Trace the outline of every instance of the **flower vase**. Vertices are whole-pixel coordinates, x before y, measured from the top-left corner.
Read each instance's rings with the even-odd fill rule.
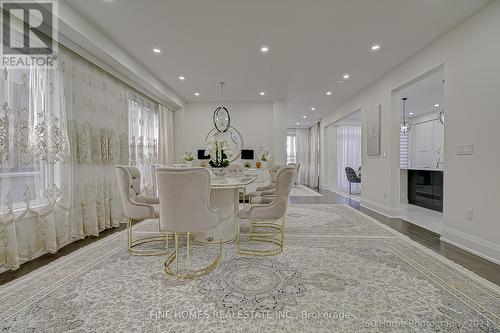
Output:
[[[226,168],[222,167],[212,167],[212,171],[215,176],[219,177],[223,177],[226,173]]]
[[[186,165],[190,167],[192,167],[193,160],[192,162],[192,160],[190,161],[186,161]]]

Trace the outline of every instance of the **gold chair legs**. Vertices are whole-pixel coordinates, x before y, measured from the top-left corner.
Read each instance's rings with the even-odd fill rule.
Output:
[[[152,236],[140,238],[134,240],[133,236],[132,227],[132,220],[128,218],[127,224],[127,228],[128,238],[127,242],[128,248],[128,254],[136,256],[147,256],[168,255],[168,243],[169,237],[168,233],[163,233],[159,235]],[[163,242],[163,248],[159,249],[143,249],[135,248],[139,245],[153,242]]]
[[[237,248],[238,254],[253,256],[270,256],[283,253],[284,247],[284,229],[285,219],[284,216],[275,221],[251,221],[250,241],[253,241],[272,245],[272,249],[265,250],[242,248],[240,240],[240,233],[238,233],[237,244]],[[268,229],[265,231],[260,231],[263,229]]]
[[[174,237],[175,247],[174,252],[165,260],[164,265],[165,273],[170,276],[173,276],[180,280],[191,279],[200,277],[208,274],[215,270],[218,266],[221,260],[222,254],[222,243],[218,241],[218,253],[214,261],[207,266],[196,270],[190,270],[190,251],[191,243],[190,239],[191,233],[187,233],[174,233]],[[186,235],[186,272],[181,274],[179,267],[179,235],[184,234]],[[219,235],[221,240],[222,236],[221,227],[219,225]],[[171,267],[175,264],[175,268]]]

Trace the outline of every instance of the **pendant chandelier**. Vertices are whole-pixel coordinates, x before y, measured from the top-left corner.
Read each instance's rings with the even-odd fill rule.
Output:
[[[405,134],[409,132],[411,128],[411,126],[406,120],[406,108],[407,98],[405,97],[406,98],[402,98],[402,111],[403,115],[402,119],[403,119],[400,123],[400,133]]]
[[[444,126],[445,117],[444,110],[443,110],[439,113],[438,118],[438,119]]]
[[[221,106],[217,107],[214,112],[213,117],[213,121],[215,128],[218,132],[223,133],[227,131],[230,127],[230,117],[228,109],[221,104]],[[219,82],[219,83],[221,87],[221,98],[223,95],[223,89],[225,82]]]

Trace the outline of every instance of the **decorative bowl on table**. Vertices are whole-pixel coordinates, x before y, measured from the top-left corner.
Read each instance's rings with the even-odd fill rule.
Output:
[[[225,176],[226,172],[226,168],[222,167],[212,167],[212,171],[214,175],[218,177],[222,177]]]

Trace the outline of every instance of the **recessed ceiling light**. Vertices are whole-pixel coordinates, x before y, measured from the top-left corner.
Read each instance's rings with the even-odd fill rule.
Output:
[[[260,50],[261,50],[262,53],[267,53],[269,50],[270,49],[266,46],[262,46]]]
[[[305,119],[308,117],[305,115],[303,115],[302,118]]]
[[[434,107],[439,107],[441,105],[437,104],[434,104]]]
[[[371,50],[374,51],[376,51],[380,49],[381,47],[381,45],[379,44],[375,44],[371,46]]]
[[[311,111],[315,111],[317,109],[315,107],[311,107]]]
[[[161,53],[161,50],[158,48],[154,48],[153,51],[155,53]]]
[[[265,96],[266,93],[263,91],[261,91],[260,94],[260,96]]]
[[[410,116],[415,114],[412,112],[409,113]]]
[[[195,91],[194,96],[198,96],[197,97],[200,95],[197,91],[196,93]]]
[[[331,91],[327,91],[326,94],[328,96],[332,95],[332,92]]]
[[[183,76],[179,76],[179,80],[185,80],[185,77]]]
[[[297,121],[296,125],[300,125],[299,121],[298,123]]]
[[[348,74],[344,74],[343,76],[343,80],[344,79],[346,80],[350,78],[350,75]]]

